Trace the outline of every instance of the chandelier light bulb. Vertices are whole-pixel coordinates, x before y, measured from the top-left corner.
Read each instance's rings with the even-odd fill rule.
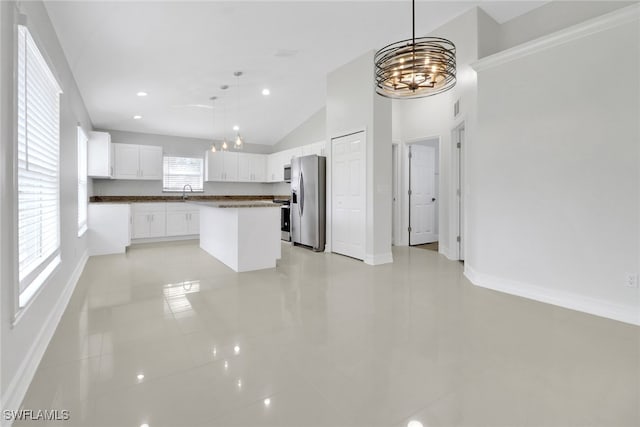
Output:
[[[377,51],[374,57],[375,75],[375,90],[379,95],[391,98],[402,99],[428,97],[449,90],[456,85],[456,48],[454,43],[447,39],[436,37],[415,37],[415,18],[412,20],[413,30],[411,39],[399,41],[388,45]],[[415,0],[412,0],[412,8],[415,16]],[[428,75],[430,70],[433,75]]]
[[[223,150],[227,150],[228,149],[228,145],[226,139],[223,141],[222,148]]]

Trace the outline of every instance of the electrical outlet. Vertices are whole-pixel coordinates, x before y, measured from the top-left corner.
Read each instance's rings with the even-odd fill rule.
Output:
[[[638,274],[636,273],[628,273],[626,277],[625,284],[626,287],[634,288],[638,288]]]

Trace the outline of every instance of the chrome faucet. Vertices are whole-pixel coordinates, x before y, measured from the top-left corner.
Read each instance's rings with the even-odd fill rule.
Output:
[[[192,194],[193,192],[193,190],[190,184],[186,184],[183,186],[182,199],[183,200],[187,200],[188,198],[188,196],[186,194],[186,189],[188,186]]]

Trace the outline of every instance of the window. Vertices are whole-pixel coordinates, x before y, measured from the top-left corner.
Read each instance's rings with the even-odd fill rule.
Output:
[[[82,128],[78,125],[77,132],[78,184],[78,237],[82,236],[87,229],[87,203],[88,199],[87,194],[87,138]]]
[[[60,262],[59,161],[59,97],[62,91],[26,27],[19,25],[18,38],[17,100],[18,158],[18,244],[19,307],[24,307],[53,271]]]
[[[163,160],[163,191],[168,192],[182,192],[185,185],[189,184],[194,192],[203,192],[203,158],[198,158],[165,156]]]

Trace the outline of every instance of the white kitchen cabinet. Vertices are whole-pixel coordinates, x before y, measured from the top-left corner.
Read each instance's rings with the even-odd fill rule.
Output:
[[[88,209],[89,251],[89,255],[100,255],[120,253],[124,253],[131,242],[130,215],[130,205],[121,203],[90,203]]]
[[[163,180],[163,151],[161,146],[151,146],[141,145],[139,148],[139,157],[140,173],[141,175],[139,179],[154,180]]]
[[[309,144],[301,147],[302,154],[300,155],[305,156],[315,154],[313,151],[313,144]]]
[[[238,181],[238,153],[225,152],[223,157],[224,177],[224,181]]]
[[[158,146],[153,146],[129,144],[113,144],[114,150],[114,179],[121,179],[152,180],[161,180],[163,177],[162,168],[163,154],[162,147]]]
[[[242,153],[238,157],[238,180],[241,182],[250,182],[252,177],[251,160],[251,155]]]
[[[199,207],[185,203],[166,203],[166,236],[182,236],[198,234],[199,232]]]
[[[132,210],[132,238],[136,239],[145,238],[164,237],[166,234],[166,203],[134,203]]]
[[[291,161],[291,150],[286,150],[271,154],[270,159],[268,177],[268,182],[284,182],[284,169],[285,165],[289,165]]]
[[[267,160],[265,155],[248,153],[238,153],[238,181],[243,182],[266,182],[266,164]]]
[[[114,144],[115,166],[114,178],[119,179],[138,179],[139,175],[139,150],[137,145],[125,144]]]
[[[219,152],[215,152],[207,151],[205,155],[205,181],[222,181],[223,173],[223,153]]]
[[[110,134],[106,132],[96,132],[94,131],[89,133],[88,146],[88,154],[87,173],[89,177],[98,178],[112,178],[114,174],[113,165],[113,147],[112,147]]]
[[[306,154],[303,155],[312,155],[325,156],[325,145],[324,141],[320,141],[322,142],[317,142],[306,146]]]
[[[216,152],[206,151],[205,172],[205,181],[229,181],[233,182],[238,181],[238,153],[233,152],[219,151]]]
[[[266,181],[269,182],[276,182],[275,177],[276,165],[276,161],[277,153],[272,153],[267,156],[267,176]]]

